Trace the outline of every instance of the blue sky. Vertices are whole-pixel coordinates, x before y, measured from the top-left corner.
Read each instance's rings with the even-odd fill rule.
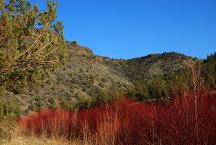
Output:
[[[59,0],[58,19],[63,21],[65,28],[64,32],[66,40],[77,40],[80,44],[91,48],[96,54],[116,58],[130,58],[142,56],[153,53],[157,53],[173,51],[180,52],[191,56],[195,56],[201,58],[205,58],[207,55],[216,51],[216,0]],[[45,0],[30,0],[30,1],[39,3],[42,8],[44,8]]]

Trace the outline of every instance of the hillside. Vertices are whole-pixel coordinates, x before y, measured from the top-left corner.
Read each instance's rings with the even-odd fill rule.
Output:
[[[128,88],[133,88],[133,83],[137,80],[143,80],[147,79],[156,74],[165,74],[169,72],[174,71],[183,67],[183,62],[189,58],[181,54],[175,53],[169,53],[149,55],[144,57],[137,58],[126,60],[119,60],[113,59],[106,57],[102,57],[94,55],[92,51],[88,48],[77,45],[76,46],[68,44],[69,58],[67,63],[63,66],[54,71],[50,76],[50,79],[46,80],[44,84],[40,87],[34,89],[30,88],[26,89],[16,88],[16,91],[8,91],[6,94],[8,98],[16,98],[22,107],[22,110],[26,110],[26,111],[38,109],[42,107],[46,106],[51,108],[60,106],[65,107],[71,109],[78,106],[89,106],[93,104],[100,103],[105,100],[109,101],[108,100],[115,96],[122,96],[127,93]]]
[[[152,76],[157,75],[164,75],[173,72],[180,69],[184,67],[184,62],[188,61],[191,57],[188,57],[182,54],[172,52],[168,53],[158,54],[153,54],[142,57],[121,61],[114,60],[110,61],[105,61],[105,64],[120,73],[125,75],[125,77],[129,78],[130,81],[133,82],[136,80],[141,80],[143,81],[151,78]]]

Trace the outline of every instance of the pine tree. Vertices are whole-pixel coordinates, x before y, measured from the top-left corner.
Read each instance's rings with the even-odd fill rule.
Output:
[[[0,85],[4,85],[21,83],[30,81],[39,80],[45,73],[50,71],[53,68],[65,62],[67,57],[67,53],[65,41],[63,35],[63,26],[62,22],[56,20],[57,5],[58,5],[57,1],[46,0],[47,6],[47,10],[40,12],[37,4],[32,5],[28,0],[10,0],[8,1],[0,0],[0,81]]]

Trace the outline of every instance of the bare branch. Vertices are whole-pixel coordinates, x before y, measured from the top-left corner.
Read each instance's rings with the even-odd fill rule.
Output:
[[[28,49],[22,53],[17,57],[14,59],[17,60],[18,59],[25,54],[30,51],[39,40],[43,34],[47,29],[47,28],[50,23],[50,19],[46,25],[43,30],[38,37]]]
[[[57,46],[56,48],[46,55],[42,58],[42,60],[46,58],[48,56],[55,52],[58,48]]]

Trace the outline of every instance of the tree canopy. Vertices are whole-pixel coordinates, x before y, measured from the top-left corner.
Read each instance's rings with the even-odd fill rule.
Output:
[[[32,5],[28,0],[11,0],[7,1],[3,0],[0,0],[0,85],[9,84],[16,84],[31,81],[38,80],[42,76],[48,71],[60,64],[65,62],[67,55],[66,46],[65,41],[63,35],[63,26],[62,22],[56,20],[57,16],[56,15],[58,5],[57,1],[50,0],[46,0],[47,5],[47,9],[43,11],[40,11],[37,4]]]

